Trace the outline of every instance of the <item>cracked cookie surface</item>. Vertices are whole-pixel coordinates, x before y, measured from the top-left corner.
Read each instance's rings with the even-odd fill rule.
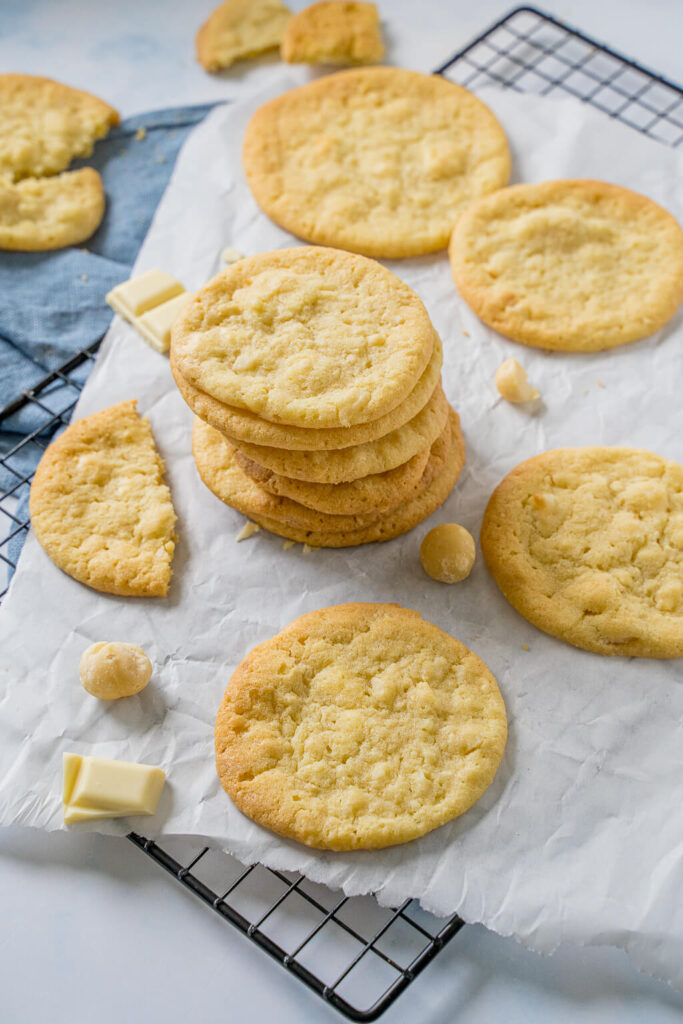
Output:
[[[465,646],[414,612],[394,604],[356,604],[334,606],[306,614],[251,652],[233,674],[218,712],[215,733],[217,771],[223,787],[243,814],[283,836],[320,849],[345,850],[381,848],[414,839],[467,811],[492,783],[505,748],[507,725],[504,703],[495,680],[485,664]]]
[[[599,654],[667,658],[683,656],[683,466],[645,450],[617,447],[588,447],[552,450],[521,463],[498,485],[487,506],[481,532],[481,547],[488,566],[505,597],[528,620],[542,630],[569,643]]]

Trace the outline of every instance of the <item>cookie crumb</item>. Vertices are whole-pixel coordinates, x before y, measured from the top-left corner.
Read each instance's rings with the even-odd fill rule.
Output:
[[[88,275],[86,274],[81,274],[81,280],[83,281],[87,281],[88,279]]]
[[[597,380],[597,386],[601,388],[605,388],[605,384],[600,380]]]
[[[316,550],[316,548],[312,546],[310,546],[306,543],[304,543],[303,546],[303,554],[307,554],[315,550]]]
[[[528,651],[530,650],[529,645],[525,644],[523,644],[522,647],[523,650]]]
[[[259,525],[251,521],[247,521],[237,536],[235,541],[239,542],[248,539],[256,533],[260,532],[261,528]]]
[[[464,330],[462,330],[462,334],[466,337],[468,338],[470,337],[470,333],[468,331]]]
[[[285,540],[282,546],[283,550],[287,550],[291,549],[294,545],[295,543],[293,540],[289,539]]]
[[[244,254],[235,248],[229,247],[224,247],[220,254],[220,262],[224,264],[232,264],[244,258]]]
[[[147,133],[145,127],[141,127],[136,130],[135,136],[136,140],[143,141],[146,137]]]

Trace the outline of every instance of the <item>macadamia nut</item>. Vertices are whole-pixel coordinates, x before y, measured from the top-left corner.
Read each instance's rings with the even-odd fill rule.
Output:
[[[424,570],[429,576],[438,581],[451,584],[465,579],[470,573],[475,560],[475,543],[470,533],[463,527],[457,524],[444,524],[431,529],[423,539],[420,550],[420,557]]]
[[[497,390],[503,398],[512,403],[519,403],[531,401],[541,397],[538,389],[534,388],[528,383],[526,371],[515,358],[509,358],[500,365],[495,374],[495,382]]]
[[[92,695],[104,700],[113,700],[139,693],[147,684],[153,672],[152,663],[142,649],[136,645],[120,642],[98,642],[87,648],[81,656],[79,667],[80,680],[85,690]]]

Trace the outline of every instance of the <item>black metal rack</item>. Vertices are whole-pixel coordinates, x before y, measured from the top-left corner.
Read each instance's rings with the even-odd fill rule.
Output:
[[[347,898],[294,873],[275,871],[256,864],[247,867],[228,855],[184,840],[164,840],[164,846],[134,833],[129,839],[211,908],[352,1021],[376,1020],[464,925],[457,915],[447,919],[434,918],[409,899],[399,908],[384,910],[370,897]],[[492,84],[522,92],[566,94],[587,102],[633,128],[665,144],[678,147],[683,141],[683,88],[536,9],[524,6],[511,11],[438,68],[436,72],[473,90]],[[68,423],[99,342],[78,353],[0,412],[0,428],[29,405],[43,416],[38,426],[0,456],[0,467],[11,483],[0,488],[0,600],[8,588],[2,580],[16,565],[18,542],[30,528],[27,499],[33,468],[56,429]]]

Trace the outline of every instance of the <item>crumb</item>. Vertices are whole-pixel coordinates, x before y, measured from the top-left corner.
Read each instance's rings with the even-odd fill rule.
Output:
[[[83,281],[87,281],[88,279],[88,275],[86,274],[81,274],[81,280]]]
[[[462,333],[464,336],[469,338],[470,337],[470,333],[468,331],[464,330],[463,329]]]
[[[523,644],[522,647],[523,650],[528,651],[530,650],[529,645],[525,644]]]
[[[145,127],[141,127],[136,130],[135,138],[140,141],[145,139],[147,133]]]
[[[589,393],[589,389],[588,388],[584,388],[583,390],[583,394],[585,395]]]
[[[522,403],[534,401],[540,398],[540,392],[528,383],[526,371],[515,358],[508,358],[497,368],[494,379],[498,393],[507,401],[514,403]]]
[[[161,154],[156,157],[156,161],[155,162],[159,164],[164,164],[166,161],[165,155]]]
[[[309,544],[305,543],[303,545],[303,554],[307,554],[315,550],[316,550],[316,548],[308,545]]]
[[[235,248],[227,247],[220,252],[220,262],[224,264],[232,264],[244,258],[244,254]]]
[[[89,249],[84,247],[79,247],[79,251],[80,251],[84,253],[89,254]]]
[[[283,550],[287,550],[291,549],[294,545],[295,543],[293,540],[289,539],[285,540],[282,546]]]
[[[251,536],[260,531],[261,527],[252,521],[247,521],[236,538],[237,542],[250,538]]]
[[[605,388],[605,387],[604,383],[600,380],[597,380],[597,386],[601,388]]]

